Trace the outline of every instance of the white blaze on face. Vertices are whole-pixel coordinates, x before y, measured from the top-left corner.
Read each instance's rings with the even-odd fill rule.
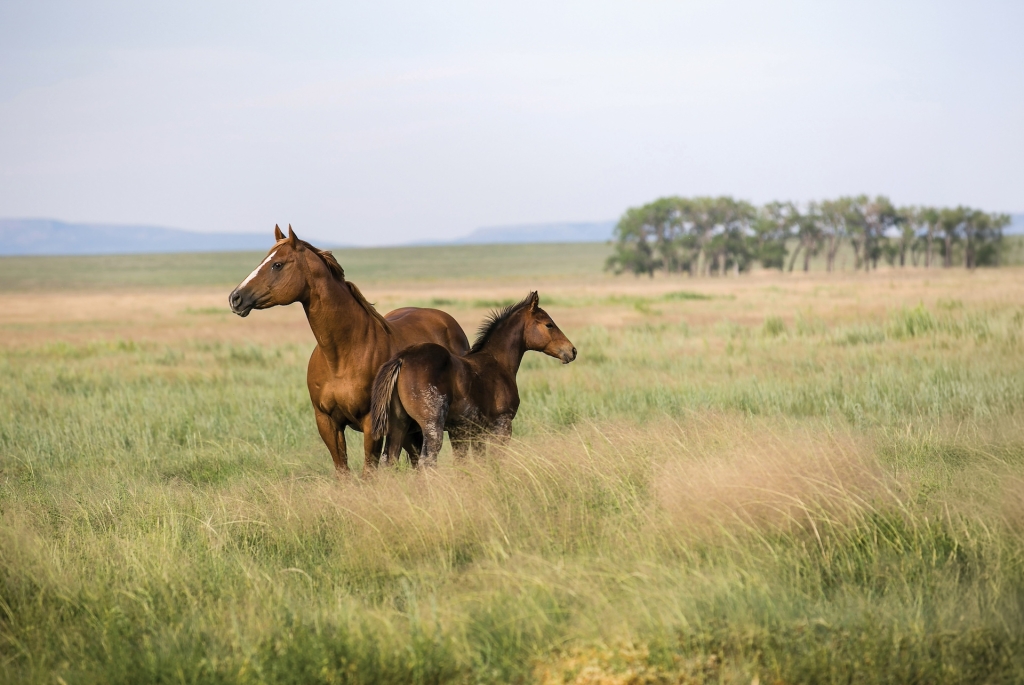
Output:
[[[262,268],[268,263],[269,263],[276,253],[276,250],[267,256],[265,260],[256,267],[241,283],[235,290],[243,288],[256,277]]]

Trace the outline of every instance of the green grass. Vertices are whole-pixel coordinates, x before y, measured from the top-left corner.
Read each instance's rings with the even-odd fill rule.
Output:
[[[430,281],[461,279],[500,280],[528,276],[538,278],[573,278],[600,273],[612,246],[599,243],[576,244],[480,245],[385,248],[347,248],[334,250],[348,277],[355,282]],[[253,252],[54,257],[0,257],[0,291],[99,289],[116,288],[202,286],[221,286],[238,284],[266,255]]]
[[[127,683],[598,682],[824,683],[1016,683],[1024,677],[1024,312],[1011,275],[976,283],[971,305],[950,297],[905,306],[878,289],[880,309],[803,311],[795,319],[765,310],[749,291],[710,300],[654,295],[554,297],[560,319],[584,321],[612,312],[642,318],[639,324],[565,326],[581,357],[569,367],[531,353],[519,373],[522,405],[509,451],[455,465],[446,449],[436,472],[389,471],[339,482],[315,429],[304,382],[308,346],[259,345],[204,338],[173,340],[39,340],[0,347],[0,672],[5,682]],[[678,322],[673,307],[716,315]]]
[[[530,354],[520,373],[523,407],[510,454],[454,467],[446,454],[437,473],[390,472],[366,482],[337,483],[313,428],[303,382],[306,349],[191,341],[168,346],[131,340],[8,348],[0,361],[0,660],[10,682],[411,682],[569,682],[589,668],[605,673],[684,674],[698,682],[1018,682],[1024,675],[1024,434],[1017,428],[1024,399],[1020,309],[995,304],[985,310],[894,308],[884,321],[780,330],[777,325],[640,326],[567,331],[583,355],[570,367]]]

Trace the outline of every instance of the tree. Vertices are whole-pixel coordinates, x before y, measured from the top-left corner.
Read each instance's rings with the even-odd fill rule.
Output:
[[[858,271],[867,260],[867,250],[869,227],[865,216],[868,199],[867,195],[848,198],[846,221],[847,234],[854,252],[855,262],[854,268]]]
[[[991,246],[991,256],[990,256],[979,251],[978,260],[978,265],[986,265],[999,266],[1002,250],[1004,245],[1003,238],[1004,235],[1003,230],[1006,226],[1010,225],[1012,220],[1010,214],[990,214],[990,228],[992,232],[990,235],[990,239],[986,246]]]
[[[711,197],[696,197],[689,201],[686,206],[687,223],[691,228],[694,242],[695,256],[694,261],[691,265],[691,274],[705,275],[708,273],[710,256],[707,247],[720,220],[716,199]]]
[[[930,268],[933,256],[933,240],[935,235],[939,232],[940,210],[932,207],[922,207],[917,210],[916,217],[925,226],[926,234],[925,268]]]
[[[748,238],[752,232],[750,226],[757,216],[753,205],[743,201],[738,201],[726,195],[716,198],[709,198],[705,217],[710,224],[709,236],[706,249],[707,256],[715,261],[709,267],[720,275],[724,275],[731,267],[737,274],[748,269],[751,261],[751,255]]]
[[[895,207],[887,197],[862,195],[810,203],[804,213],[793,202],[770,202],[759,208],[729,196],[663,197],[642,206],[627,209],[615,227],[615,253],[605,262],[608,270],[653,276],[659,268],[669,273],[688,272],[690,276],[738,273],[748,270],[755,260],[765,268],[785,269],[794,270],[798,256],[803,255],[803,271],[808,271],[811,257],[825,249],[827,272],[835,271],[835,257],[844,240],[849,240],[855,256],[855,270],[876,268],[880,257],[892,266],[906,267],[908,249],[914,267],[923,252],[925,268],[933,266],[935,239],[941,237],[940,247],[945,268],[952,266],[954,247],[963,243],[963,264],[967,269],[998,264],[1003,243],[1002,231],[1011,217],[968,208]],[[790,253],[786,242],[795,236],[796,248]]]
[[[975,268],[978,243],[984,241],[986,234],[989,230],[989,215],[979,210],[967,210],[964,215],[964,220],[961,225],[964,244],[964,267],[971,270]]]
[[[654,270],[661,266],[661,262],[655,257],[654,252],[651,227],[647,220],[648,214],[645,207],[628,209],[616,225],[614,233],[617,240],[615,253],[608,258],[605,268],[617,274],[627,271],[636,275],[647,274],[653,278]]]
[[[811,257],[819,251],[822,243],[823,233],[819,223],[818,208],[817,203],[810,203],[807,213],[800,213],[796,206],[792,205],[792,218],[798,241],[797,246],[792,255],[787,270],[792,273],[797,255],[802,250],[804,255],[803,266],[803,272],[809,271],[809,262]]]
[[[906,258],[907,250],[910,249],[912,253],[912,258],[919,230],[919,219],[917,209],[913,207],[904,207],[897,210],[898,219],[897,224],[900,228],[896,249],[899,265],[902,269],[906,264]],[[914,257],[914,263],[916,267],[916,257]]]
[[[847,220],[853,211],[853,198],[843,197],[834,200],[827,200],[820,203],[819,208],[820,223],[825,243],[826,255],[826,270],[831,273],[835,268],[835,258],[843,239],[847,237]]]
[[[679,236],[681,229],[677,198],[670,198],[659,199],[643,207],[643,217],[645,225],[648,226],[662,267],[671,274],[683,269],[687,262],[685,255],[680,253]]]
[[[864,221],[863,242],[865,265],[865,269],[877,268],[877,262],[883,251],[882,245],[891,229],[899,225],[904,220],[888,198],[884,196],[877,196],[876,198],[865,203],[862,208]]]
[[[998,266],[1003,245],[1003,230],[1010,222],[1010,216],[1005,214],[987,214],[979,211],[973,213],[969,221],[973,226],[975,245],[972,249],[971,268],[979,266]]]
[[[790,234],[792,203],[770,202],[758,210],[755,218],[751,225],[753,247],[752,252],[755,258],[761,262],[762,267],[768,269],[775,268],[781,271],[784,267],[787,250],[786,241]]]
[[[944,261],[943,265],[946,269],[952,266],[952,253],[953,243],[959,240],[961,227],[969,210],[965,207],[960,206],[954,209],[949,208],[940,210],[938,220],[938,227],[943,236],[943,255]]]

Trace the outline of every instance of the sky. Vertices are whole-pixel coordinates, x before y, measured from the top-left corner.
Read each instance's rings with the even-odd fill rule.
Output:
[[[729,195],[759,203],[775,199],[805,201],[856,193],[887,194],[898,204],[972,205],[991,211],[1024,212],[1024,2],[872,2],[531,2],[190,2],[0,1],[0,217],[45,217],[68,221],[162,225],[199,231],[260,232],[291,223],[300,236],[363,245],[450,239],[481,226],[616,219],[625,209],[664,195]]]

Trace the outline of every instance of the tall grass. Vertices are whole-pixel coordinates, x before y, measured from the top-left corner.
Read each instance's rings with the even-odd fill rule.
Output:
[[[1024,458],[1020,306],[995,300],[987,308],[892,308],[884,318],[796,323],[660,323],[567,330],[582,356],[567,368],[539,355],[527,357],[520,375],[523,404],[512,445],[485,458],[455,464],[447,452],[436,470],[419,474],[405,468],[339,480],[313,426],[303,381],[307,350],[293,345],[267,347],[211,341],[51,343],[3,348],[0,364],[0,671],[11,682],[236,682],[240,683],[435,682],[1019,682],[1024,676]]]

